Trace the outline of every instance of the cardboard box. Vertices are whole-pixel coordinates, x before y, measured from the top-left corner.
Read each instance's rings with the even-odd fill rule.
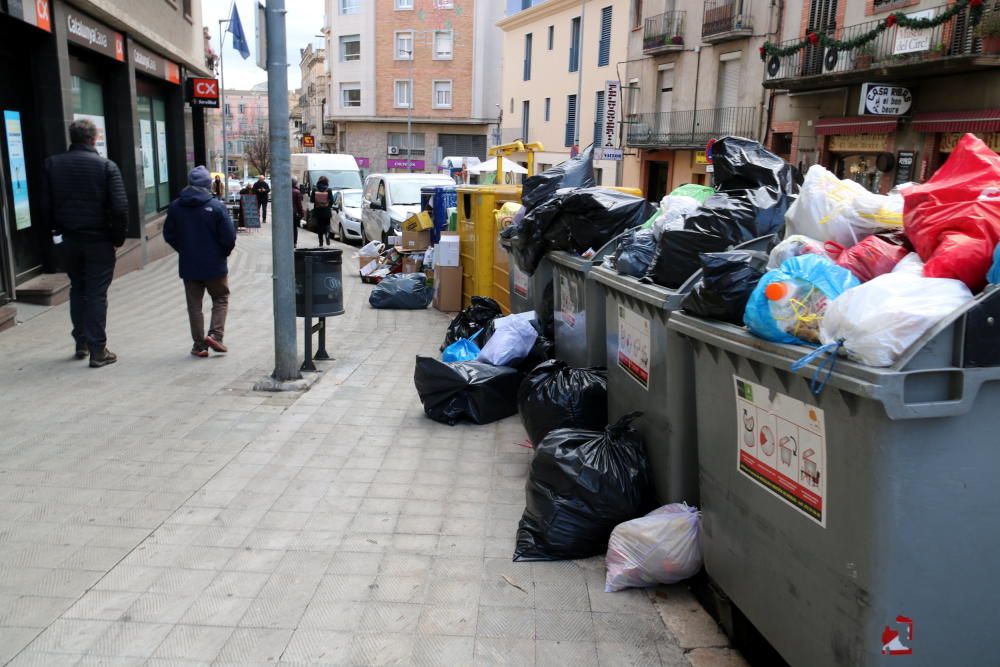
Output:
[[[455,267],[460,266],[460,240],[458,232],[442,232],[439,242],[435,248],[434,261],[435,265]]]
[[[404,230],[401,248],[406,251],[424,250],[430,246],[431,238],[431,233],[429,230],[421,231],[410,231]]]
[[[403,224],[403,231],[422,231],[431,230],[433,227],[433,221],[428,212],[423,211],[408,218]]]
[[[438,310],[444,312],[456,312],[462,309],[462,285],[463,275],[460,267],[443,266],[437,265],[435,269],[435,276],[433,306]]]
[[[411,273],[416,273],[421,272],[423,265],[423,261],[424,257],[423,253],[411,253],[404,255],[402,262],[402,273],[406,274]]]

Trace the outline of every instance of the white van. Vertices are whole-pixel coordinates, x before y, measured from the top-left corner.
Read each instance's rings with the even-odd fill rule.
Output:
[[[454,185],[454,181],[448,175],[438,174],[382,173],[384,174],[370,174],[365,181],[362,204],[362,242],[366,244],[373,240],[388,243],[388,235],[400,235],[403,222],[413,214],[420,212],[421,188],[425,186]]]
[[[300,185],[304,184],[310,193],[315,187],[316,183],[320,177],[327,176],[330,190],[355,189],[362,189],[362,179],[360,170],[354,156],[345,154],[311,153],[296,153],[291,155],[291,175],[299,180]]]

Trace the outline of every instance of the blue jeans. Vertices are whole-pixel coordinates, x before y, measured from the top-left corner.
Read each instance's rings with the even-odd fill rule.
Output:
[[[106,346],[107,292],[113,278],[116,259],[115,248],[109,240],[83,240],[66,238],[60,247],[64,267],[71,281],[70,308],[73,327],[72,334],[78,349],[86,347],[95,355],[101,352]]]

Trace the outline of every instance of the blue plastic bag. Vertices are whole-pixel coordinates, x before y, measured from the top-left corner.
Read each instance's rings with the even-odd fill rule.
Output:
[[[858,280],[849,270],[836,265],[833,261],[824,256],[808,254],[790,258],[779,267],[766,273],[750,296],[744,316],[744,322],[755,335],[773,342],[793,344],[816,344],[820,343],[819,328],[827,304],[845,291],[860,284]]]
[[[987,281],[991,284],[1000,284],[1000,245],[999,243],[994,252],[993,259],[993,263],[987,275]]]
[[[475,334],[470,338],[462,338],[448,346],[444,350],[442,354],[442,360],[446,363],[476,361],[479,356],[481,351],[479,347],[475,344],[474,340],[483,331],[482,329]]]

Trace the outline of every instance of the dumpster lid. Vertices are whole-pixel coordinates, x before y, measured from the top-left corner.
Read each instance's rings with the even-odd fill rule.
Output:
[[[672,311],[679,309],[685,295],[682,291],[670,289],[653,283],[644,283],[633,277],[618,274],[615,270],[602,266],[595,266],[589,274],[594,280],[612,290],[619,292],[657,308]]]

